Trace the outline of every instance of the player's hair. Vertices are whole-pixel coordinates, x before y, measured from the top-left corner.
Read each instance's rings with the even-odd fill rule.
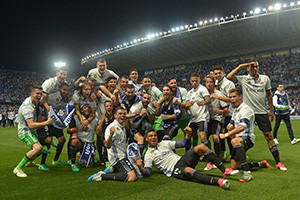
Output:
[[[163,86],[164,87],[162,88],[167,87],[169,88],[171,92],[173,92],[172,88],[170,88],[172,87],[167,84]]]
[[[63,82],[59,87],[60,89],[65,86],[69,87],[69,84],[65,82]]]
[[[144,136],[144,138],[146,138],[150,132],[155,132],[155,133],[157,132],[153,129],[149,129]]]
[[[31,88],[31,92],[35,92],[36,89],[43,90],[43,88],[41,86],[37,85],[33,85]]]
[[[224,70],[223,66],[219,65],[215,65],[212,69],[212,71],[217,70],[224,71]]]
[[[142,96],[144,96],[146,94],[150,96],[151,96],[151,94],[147,92],[144,92]]]
[[[110,100],[106,100],[104,103],[104,105],[109,102],[112,103],[112,101]]]
[[[259,67],[259,62],[257,60],[253,59],[248,62],[256,62],[257,63],[257,67]]]
[[[114,114],[116,114],[118,110],[125,110],[123,107],[119,106],[117,106],[114,110]]]
[[[234,93],[235,93],[239,96],[241,96],[241,90],[237,88],[232,88],[234,89],[229,90],[229,94]]]
[[[102,58],[98,59],[97,62],[98,64],[99,62],[102,63],[106,63],[106,60]]]
[[[177,81],[178,80],[174,77],[172,77],[167,81],[169,82],[174,79]]]
[[[281,83],[280,83],[276,85],[278,86],[276,87],[279,87],[279,85],[285,86]]]
[[[108,84],[110,80],[116,80],[118,79],[114,76],[109,76],[106,80],[106,86]]]
[[[121,77],[120,80],[123,79],[128,79],[130,78],[126,75],[125,75]]]
[[[92,88],[92,86],[86,81],[82,83],[80,87],[80,93],[82,96],[82,91],[84,87],[89,86]],[[91,91],[90,96],[92,92],[93,91]]]
[[[134,71],[138,72],[139,71],[135,68],[132,68],[129,74],[132,74],[130,73]]]
[[[142,78],[142,82],[145,78],[149,78],[150,82],[152,82],[150,77],[149,76],[145,76]]]
[[[128,84],[127,86],[126,84],[125,90],[130,89],[135,89],[135,86],[132,84]]]
[[[206,81],[207,77],[208,78],[212,79],[215,84],[216,80],[215,77],[210,74],[208,74],[205,78],[204,80]]]
[[[191,79],[192,77],[196,77],[200,79],[200,75],[197,73],[192,73],[191,75]]]

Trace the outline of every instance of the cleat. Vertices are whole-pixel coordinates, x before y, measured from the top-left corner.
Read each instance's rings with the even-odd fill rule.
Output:
[[[244,173],[244,174],[239,181],[240,182],[248,182],[252,180],[253,178],[250,172],[248,173]]]
[[[64,163],[58,160],[59,161],[52,161],[52,165],[67,165],[67,163]]]
[[[259,163],[260,167],[263,168],[270,168],[271,167],[269,163],[265,160],[264,160],[260,162]]]
[[[57,148],[57,143],[56,145],[53,141],[51,144],[51,145],[56,148]]]
[[[72,161],[70,159],[69,161],[68,159],[67,164],[71,166],[72,165]]]
[[[77,172],[81,170],[75,165],[77,164],[73,164],[72,163],[71,168],[73,172]]]
[[[50,171],[50,169],[44,164],[40,164],[42,165],[39,165],[38,169],[44,171]]]
[[[291,142],[291,144],[295,144],[299,142],[300,140],[300,139],[298,139],[294,138]]]
[[[39,167],[39,164],[36,163],[32,161],[28,161],[30,162],[26,163],[25,167]]]
[[[112,166],[108,166],[103,172],[106,174],[110,174],[109,173],[113,172],[113,167]]]
[[[14,168],[13,172],[17,177],[21,177],[22,178],[27,177],[27,176],[21,168],[17,166],[17,167]]]
[[[234,175],[238,173],[240,171],[238,170],[234,170],[231,168],[226,168],[224,174],[223,172],[223,176],[224,178],[230,175]]]
[[[205,168],[204,167],[204,171],[208,171],[214,169],[215,168],[214,165],[209,162],[208,162]]]
[[[77,154],[76,154],[79,159],[81,155],[79,151]]]
[[[87,181],[102,181],[102,174],[106,174],[102,171],[99,171],[99,172],[90,176]]]
[[[228,189],[230,186],[230,184],[228,180],[223,179],[219,179],[218,182],[219,186],[223,189]]]
[[[50,154],[51,152],[47,149],[43,149],[42,152],[44,154]]]
[[[275,138],[273,140],[275,144],[275,145],[279,144],[278,140]]]
[[[281,170],[282,171],[287,171],[287,169],[280,161],[276,166],[276,168]]]

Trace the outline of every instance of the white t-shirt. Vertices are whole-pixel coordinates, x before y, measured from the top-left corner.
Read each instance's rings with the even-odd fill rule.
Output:
[[[267,114],[266,101],[266,91],[272,89],[271,86],[271,82],[268,76],[264,75],[259,75],[259,77],[257,81],[252,77],[249,75],[242,75],[240,76],[236,76],[237,79],[242,88],[243,100],[246,104],[252,108],[255,114]]]
[[[26,121],[27,120],[33,118],[35,122],[36,120],[36,106],[32,103],[31,98],[32,97],[27,97],[22,104],[19,109],[18,114],[16,121],[17,124],[18,122],[18,135],[21,136],[27,133],[32,131],[33,132],[36,130],[34,129],[30,130]]]
[[[115,131],[113,136],[112,137],[112,144],[111,148],[107,149],[108,153],[108,159],[111,165],[114,166],[119,161],[125,158],[126,158],[126,144],[127,140],[126,135],[126,131],[124,125],[121,125],[118,121],[114,120],[105,130],[105,140],[107,140],[110,134],[110,127],[115,127]]]
[[[75,115],[74,118],[76,125],[77,129],[78,127],[78,133],[77,131],[78,137],[82,142],[88,142],[93,143],[94,141],[94,137],[96,130],[96,129],[98,125],[98,120],[94,119],[89,123],[87,131],[83,131],[81,128],[81,124],[79,119],[77,115]],[[87,118],[86,119],[83,115],[83,120],[86,120]]]
[[[57,79],[57,77],[52,77],[54,78],[50,78],[45,81],[44,82],[42,85],[43,91],[44,93],[49,94],[54,93],[60,90],[59,89],[59,88],[61,84]]]
[[[218,114],[213,111],[214,107],[215,108],[221,109],[226,107],[229,106],[228,103],[225,102],[218,99],[215,99],[211,98],[211,102],[208,106],[210,116],[210,120],[216,120],[220,122],[222,121],[223,117],[223,115],[222,114]],[[213,93],[217,94],[216,95],[221,97],[225,97],[225,95],[223,93],[216,89],[214,89]]]
[[[116,73],[111,70],[107,69],[105,70],[104,74],[100,74],[98,70],[98,68],[94,68],[94,69],[89,70],[87,77],[90,78],[90,77],[95,79],[97,83],[98,84],[102,84],[106,83],[106,79],[111,76],[113,76],[117,78],[118,80],[119,78],[119,77]]]
[[[230,90],[235,88],[235,84],[231,81],[229,80],[224,76],[222,80],[219,83],[219,90],[223,93],[225,97],[229,97],[229,92]],[[233,109],[234,109],[232,105],[233,104],[229,104],[229,113],[225,115],[228,116],[232,116]]]
[[[175,150],[175,145],[176,141],[168,141],[164,140],[158,144],[157,148],[153,148],[149,147],[145,155],[144,160],[144,167],[147,168],[152,168],[152,164],[153,165],[160,170],[166,175],[169,177],[171,176],[173,171],[176,164],[180,159],[181,157],[173,152],[174,148]]]
[[[209,120],[209,116],[208,107],[207,105],[202,106],[198,106],[197,103],[199,101],[204,101],[206,96],[210,96],[210,95],[206,87],[200,85],[195,89],[193,88],[188,92],[187,97],[187,101],[194,101],[195,103],[189,108],[189,112],[191,119],[190,118],[190,123],[196,123],[202,121],[207,121]]]

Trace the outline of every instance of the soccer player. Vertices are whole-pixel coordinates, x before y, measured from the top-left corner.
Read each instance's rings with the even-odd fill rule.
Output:
[[[215,153],[219,158],[221,145],[220,146],[219,135],[221,130],[223,118],[228,112],[228,104],[225,102],[218,99],[214,99],[212,98],[211,102],[208,106],[209,113],[210,117],[208,124],[207,139],[211,134],[213,139]],[[214,76],[208,74],[205,78],[205,85],[209,92],[210,96],[216,95],[217,96],[222,97],[226,97],[220,91],[215,88],[215,81],[216,83]],[[203,169],[206,170],[210,170],[214,168],[215,166],[210,163],[207,163],[207,166]],[[210,140],[208,139],[209,143],[209,147],[210,145]]]
[[[126,135],[126,131],[124,125],[126,113],[125,109],[121,107],[117,107],[114,112],[115,120],[106,128],[105,133],[105,144],[108,150],[108,158],[110,163],[113,168],[115,173],[107,174],[101,171],[89,177],[88,181],[92,181],[113,180],[127,182],[132,182],[137,180],[137,176],[129,163],[126,158],[126,142],[127,140]]]
[[[80,171],[78,167],[76,165],[76,154],[78,151],[82,151],[82,149],[86,142],[93,143],[94,143],[94,135],[96,131],[98,135],[100,130],[98,123],[98,119],[97,121],[95,117],[88,125],[88,129],[86,131],[81,129],[81,123],[78,115],[75,115],[72,119],[68,128],[67,132],[71,134],[71,137],[69,141],[69,159],[71,162],[71,170],[75,172]],[[83,103],[80,107],[80,111],[84,120],[88,120],[90,116],[91,114],[92,116],[92,109],[89,103]]]
[[[14,129],[14,116],[15,118],[14,114],[15,115],[12,109],[8,112],[8,114],[7,119],[8,117],[8,123],[11,129],[12,126]]]
[[[99,87],[102,92],[113,101],[114,105],[117,106],[119,105],[119,96],[118,94],[119,90],[117,90],[117,78],[113,76],[111,76],[107,78],[105,85],[100,85]]]
[[[97,68],[91,69],[88,73],[87,78],[91,77],[92,78],[96,80],[98,86],[100,84],[105,84],[108,77],[113,76],[117,78],[115,79],[119,79],[119,76],[111,70],[107,69],[107,64],[105,59],[101,58],[97,61],[96,67],[97,65]]]
[[[184,103],[186,102],[187,91],[185,88],[177,86],[177,82],[175,78],[170,78],[168,84],[172,89],[174,98],[174,102],[176,105],[177,100],[176,100],[177,98],[179,102]],[[188,114],[186,109],[183,108],[181,111],[181,117],[178,122],[178,129],[180,129],[186,134],[184,131],[184,128],[188,126],[189,122],[189,118],[190,118]],[[193,143],[196,143],[192,146],[195,146],[197,141],[193,140]],[[187,148],[191,148],[187,146],[186,150],[186,151],[190,150],[188,149]]]
[[[158,139],[159,143],[162,139],[167,139],[172,140],[178,133],[178,121],[181,116],[181,111],[179,106],[173,102],[173,97],[172,93],[173,93],[172,89],[169,85],[165,85],[163,88],[163,93],[164,99],[165,100],[161,99],[157,102],[153,102],[153,106],[154,104],[156,108],[156,116],[160,116],[163,121],[162,120],[162,125],[161,129],[157,131],[158,135]]]
[[[65,81],[67,77],[67,72],[65,69],[61,68],[59,68],[56,72],[56,77],[50,78],[43,82],[42,86],[43,90],[43,94],[42,101],[43,104],[47,110],[48,112],[50,108],[47,102],[48,98],[48,95],[56,92],[59,91],[59,88],[62,83],[65,82]]]
[[[271,133],[272,129],[270,120],[273,121],[274,119],[274,111],[272,97],[271,86],[271,82],[268,76],[264,75],[258,74],[259,66],[258,62],[254,61],[253,62],[241,64],[233,70],[227,75],[227,78],[235,83],[238,83],[242,86],[243,100],[246,104],[252,108],[255,114],[255,122],[257,122],[259,128],[263,133],[268,144],[269,149],[273,156],[276,162],[276,168],[286,172],[287,168],[280,162],[279,152],[278,148],[274,141]],[[248,75],[243,75],[235,76],[235,74],[245,67],[249,73]],[[267,98],[269,105],[270,109],[269,114],[266,108],[265,99]]]
[[[214,155],[212,151],[203,144],[198,145],[192,149],[187,152],[181,157],[173,152],[173,149],[185,147],[186,140],[190,140],[192,131],[190,127],[185,128],[186,136],[182,141],[177,141],[163,140],[162,142],[158,142],[158,138],[157,134],[154,130],[150,130],[146,135],[145,138],[149,145],[149,147],[145,155],[144,160],[144,167],[142,167],[142,160],[138,160],[137,163],[141,172],[145,175],[149,176],[151,173],[151,169],[153,165],[162,171],[166,176],[180,179],[185,180],[190,180],[195,179],[200,182],[207,184],[214,185],[218,185],[222,188],[227,189],[230,185],[228,181],[223,179],[216,179],[209,176],[205,174],[198,172],[195,168],[198,163],[200,156],[204,155],[206,159],[210,161],[216,165],[222,172],[224,177],[227,177],[229,169],[224,167],[224,166],[216,155]]]
[[[126,109],[127,113],[129,113],[130,109],[132,106],[132,105],[141,101],[141,96],[140,96],[136,94],[135,93],[135,89],[134,85],[130,84],[128,84],[125,89],[125,94],[120,100],[120,106]]]
[[[108,101],[104,102],[104,108],[105,112],[103,116],[102,114],[101,117],[98,128],[100,129],[98,130],[97,128],[97,150],[99,155],[100,161],[100,162],[103,166],[107,160],[108,162],[107,154],[107,150],[104,144],[104,132],[108,125],[114,121],[113,109],[113,105],[111,101],[107,100]],[[104,148],[104,152],[102,153],[103,148]]]
[[[225,132],[226,134],[227,130],[227,126],[229,123],[231,119],[233,108],[230,102],[229,94],[229,90],[232,89],[236,88],[235,87],[234,83],[226,78],[225,75],[224,68],[220,65],[215,65],[212,70],[215,78],[216,78],[216,84],[218,88],[218,90],[222,92],[223,94],[223,96],[221,96],[216,94],[212,94],[210,98],[220,100],[224,102],[229,103],[229,111],[225,116],[224,124]],[[220,138],[221,150],[220,155],[221,159],[227,158],[226,157],[225,153],[226,149],[225,140],[221,139]],[[231,151],[232,148],[229,140],[227,140],[230,151]]]
[[[177,104],[184,108],[188,110],[190,117],[189,127],[193,128],[192,129],[194,140],[198,141],[197,131],[199,130],[199,134],[203,143],[208,146],[209,144],[207,138],[207,125],[209,118],[209,114],[207,104],[208,106],[211,102],[210,95],[208,91],[204,86],[200,85],[200,75],[196,73],[191,74],[190,82],[193,88],[188,92],[187,97],[187,101],[184,103],[177,102]],[[187,145],[187,148],[190,149],[191,145],[190,140]],[[195,145],[198,143],[194,144]]]
[[[231,143],[233,147],[231,154],[231,165],[233,170],[242,168],[244,170],[244,174],[239,181],[242,182],[250,182],[253,178],[249,168],[256,167],[260,167],[264,168],[265,167],[270,168],[270,165],[264,159],[262,162],[254,163],[248,163],[246,156],[246,151],[253,147],[255,141],[255,137],[253,129],[254,127],[254,120],[255,116],[253,111],[247,104],[243,103],[242,98],[241,91],[238,89],[231,89],[229,92],[229,97],[230,95],[231,102],[235,108],[233,112],[232,119],[230,123],[228,124],[227,128],[228,132],[225,134],[220,134],[220,137],[223,139],[227,137],[231,138]]]
[[[18,114],[17,120],[18,126],[18,134],[19,138],[29,146],[31,150],[27,152],[23,159],[20,162],[14,169],[13,172],[16,176],[21,177],[27,177],[27,176],[22,169],[25,165],[28,162],[35,159],[42,151],[42,146],[38,141],[37,136],[35,130],[36,129],[49,125],[54,121],[50,117],[47,121],[41,122],[36,122],[36,108],[42,96],[42,92],[43,88],[39,86],[33,86],[31,89],[31,96],[25,99],[19,109]]]
[[[277,89],[278,90],[274,93],[273,100],[273,104],[275,108],[275,115],[276,123],[274,127],[273,134],[274,141],[276,145],[280,143],[278,142],[277,137],[277,132],[279,127],[282,120],[286,123],[286,125],[290,139],[291,139],[291,144],[295,144],[299,142],[300,140],[300,139],[298,139],[294,138],[294,136],[290,120],[290,115],[289,115],[291,107],[289,102],[289,98],[287,93],[284,91],[284,87],[283,84],[278,84]]]
[[[56,137],[58,141],[58,143],[56,149],[56,153],[52,163],[52,165],[66,165],[66,163],[64,163],[59,160],[59,155],[60,157],[65,142],[65,138],[64,136],[63,129],[61,129],[57,128],[52,125],[51,124],[48,128],[49,135],[47,134],[47,130],[40,130],[37,132],[41,135],[39,135],[40,142],[44,145],[46,145],[49,149],[52,142],[52,137]],[[58,91],[54,93],[48,95],[47,102],[48,105],[53,107],[55,111],[60,117],[64,117],[68,114],[65,109],[65,104],[69,102],[70,101],[69,94],[70,90],[69,85],[65,82],[63,82],[60,86]],[[45,164],[47,153],[43,153],[42,156],[41,164],[38,168],[45,171],[49,171],[49,167],[48,169]],[[44,117],[45,121],[46,117]],[[38,108],[41,109],[43,108]],[[44,112],[39,112],[42,113]]]
[[[129,84],[133,84],[135,88],[135,90],[139,90],[137,89],[141,87],[141,84],[138,83],[138,72],[136,68],[132,68],[134,69],[131,69],[129,76],[130,77]]]

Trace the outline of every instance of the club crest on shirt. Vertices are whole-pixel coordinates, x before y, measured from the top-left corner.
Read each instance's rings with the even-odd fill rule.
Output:
[[[118,127],[115,128],[119,131],[120,131],[120,128]]]
[[[264,82],[262,80],[260,84],[263,85]]]
[[[97,78],[97,75],[95,73],[94,78]]]
[[[150,153],[153,154],[154,152],[154,150],[151,150]]]

